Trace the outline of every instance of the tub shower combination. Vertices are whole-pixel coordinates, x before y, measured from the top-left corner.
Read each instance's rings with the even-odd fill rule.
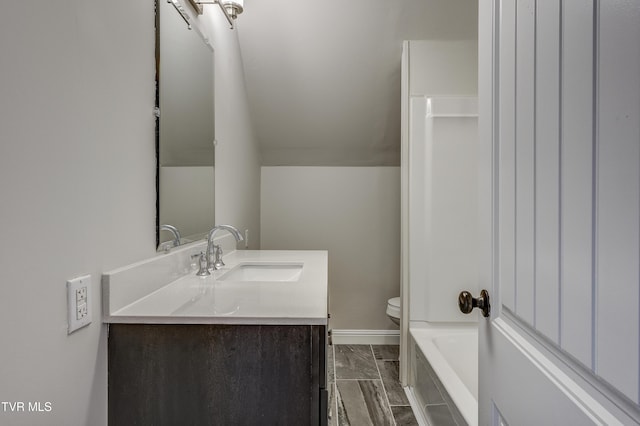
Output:
[[[477,169],[477,98],[412,96],[410,100],[410,117],[408,179],[409,183],[408,246],[408,298],[404,300],[408,308],[403,313],[409,317],[409,331],[405,351],[407,358],[406,391],[419,422],[430,425],[439,423],[477,426],[478,360],[478,332],[477,314],[465,315],[458,310],[458,295],[462,290],[477,291],[470,283],[477,282]]]

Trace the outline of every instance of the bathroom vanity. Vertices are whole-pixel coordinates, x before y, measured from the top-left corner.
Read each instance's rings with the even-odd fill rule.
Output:
[[[108,412],[110,425],[151,424],[155,425],[194,424],[220,425],[241,424],[327,424],[327,253],[323,251],[236,251],[224,257],[226,266],[209,277],[198,277],[192,270],[190,257],[201,249],[194,247],[181,250],[152,260],[103,275],[105,322],[109,323],[108,354]]]

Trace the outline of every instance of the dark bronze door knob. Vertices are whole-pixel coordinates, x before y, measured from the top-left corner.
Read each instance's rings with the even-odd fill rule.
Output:
[[[489,293],[483,289],[480,294],[480,297],[474,299],[471,294],[467,291],[463,291],[459,294],[458,301],[458,305],[461,312],[465,314],[468,314],[472,312],[473,308],[480,308],[484,317],[489,317],[490,313]]]

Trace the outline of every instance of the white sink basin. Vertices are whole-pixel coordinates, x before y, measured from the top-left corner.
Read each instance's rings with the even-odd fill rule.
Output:
[[[225,281],[259,281],[263,282],[267,281],[280,282],[293,282],[298,281],[301,275],[303,267],[303,263],[266,263],[256,262],[254,263],[241,263],[237,265],[229,271],[218,278],[218,280]]]

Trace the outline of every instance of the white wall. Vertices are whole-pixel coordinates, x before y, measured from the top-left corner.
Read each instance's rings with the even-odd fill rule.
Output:
[[[412,40],[407,43],[409,58],[409,95],[448,96],[475,96],[477,92],[477,71],[478,53],[477,40]]]
[[[396,167],[262,167],[261,214],[261,240],[263,249],[320,249],[329,251],[329,300],[332,329],[384,330],[397,328],[385,315],[387,299],[400,295],[400,169]]]
[[[205,6],[205,16],[210,19],[208,30],[215,49],[216,137],[217,141],[215,167],[215,224],[232,224],[243,232],[249,229],[250,235],[248,242],[250,249],[260,249],[260,167],[261,161],[260,152],[254,132],[250,115],[239,43],[237,34],[242,31],[242,19],[235,21],[236,30],[231,31],[227,22],[217,6]]]
[[[4,2],[0,19],[0,181],[2,240],[0,255],[0,402],[52,402],[50,413],[7,413],[0,404],[0,424],[23,425],[106,425],[107,402],[106,327],[101,325],[100,275],[104,271],[155,255],[155,162],[153,105],[154,101],[154,2],[96,1],[73,2]],[[236,33],[218,25],[215,34],[218,107],[217,128],[224,147],[219,151],[216,185],[226,187],[218,192],[219,219],[255,229],[259,228],[259,169],[245,104]],[[92,274],[94,323],[68,337],[65,280],[87,273]],[[233,166],[251,177],[241,180]],[[256,207],[245,214],[247,206]]]

